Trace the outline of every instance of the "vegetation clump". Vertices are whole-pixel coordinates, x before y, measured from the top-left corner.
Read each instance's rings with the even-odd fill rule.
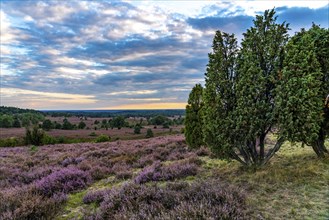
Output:
[[[186,141],[190,147],[194,148],[198,148],[203,145],[203,135],[202,131],[203,123],[202,115],[203,99],[202,101],[203,89],[200,83],[194,86],[189,96],[188,103],[186,107],[185,129],[184,131],[185,133]]]

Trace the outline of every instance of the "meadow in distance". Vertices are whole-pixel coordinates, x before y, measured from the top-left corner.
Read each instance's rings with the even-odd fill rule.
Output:
[[[190,93],[185,110],[85,111],[40,111],[0,106],[0,219],[179,219],[329,219],[329,139],[329,30],[315,24],[309,29],[303,29],[292,36],[288,35],[289,26],[286,22],[278,23],[274,8],[254,17],[253,25],[243,35],[240,47],[234,34],[217,31],[214,36],[205,76],[205,85],[196,84]]]

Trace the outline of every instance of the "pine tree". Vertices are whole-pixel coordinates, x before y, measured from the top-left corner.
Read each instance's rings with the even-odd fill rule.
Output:
[[[236,86],[237,96],[236,120],[237,132],[241,136],[240,140],[243,141],[244,149],[242,156],[246,164],[260,166],[266,164],[268,161],[282,145],[284,140],[283,138],[279,138],[273,148],[269,149],[265,144],[265,138],[272,130],[276,123],[275,110],[275,90],[278,84],[283,65],[284,53],[284,48],[288,39],[287,31],[289,25],[284,22],[281,24],[276,23],[275,9],[265,11],[264,16],[256,16],[254,22],[254,26],[247,30],[244,36],[242,43],[241,51],[239,55],[238,64],[239,79]]]
[[[282,75],[282,81],[277,94],[279,125],[282,137],[294,142],[300,141],[308,145],[312,146],[315,152],[319,157],[323,157],[328,151],[324,145],[325,138],[329,128],[329,106],[327,98],[329,93],[329,59],[329,30],[322,29],[318,26],[314,25],[308,32],[303,29],[293,37],[290,40],[287,46],[287,52],[284,64],[284,69]]]
[[[203,145],[202,126],[203,125],[202,120],[202,109],[203,103],[202,98],[203,88],[200,84],[196,84],[189,95],[188,104],[186,107],[185,131],[185,135],[187,144],[192,148],[197,148]]]
[[[226,158],[232,158],[239,159],[235,152],[235,143],[234,120],[233,116],[236,106],[236,93],[235,89],[237,76],[236,67],[236,60],[238,52],[237,41],[233,34],[232,35],[223,32],[217,31],[213,40],[212,51],[209,55],[209,62],[207,66],[207,71],[205,75],[205,87],[203,95],[204,106],[203,110],[204,120],[203,131],[204,141],[207,146],[218,156]]]

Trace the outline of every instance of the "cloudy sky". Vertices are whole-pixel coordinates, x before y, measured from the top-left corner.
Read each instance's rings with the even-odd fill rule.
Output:
[[[184,108],[190,91],[194,84],[204,82],[204,75],[214,33],[218,30],[233,33],[240,39],[243,32],[252,25],[252,18],[267,9],[276,8],[279,22],[286,21],[290,24],[292,34],[302,27],[309,28],[313,22],[327,28],[329,20],[328,9],[328,1],[198,1],[100,1],[54,0],[50,1],[24,0],[1,0],[1,105],[40,109],[157,109]]]

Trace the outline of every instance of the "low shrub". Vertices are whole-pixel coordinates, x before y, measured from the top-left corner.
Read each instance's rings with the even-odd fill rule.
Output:
[[[45,135],[45,132],[37,126],[34,126],[32,130],[28,129],[27,127],[26,132],[24,139],[26,145],[30,145],[30,144],[39,146],[42,145],[42,141]]]
[[[64,193],[68,193],[76,190],[85,188],[90,181],[91,179],[89,174],[88,173],[74,167],[70,167],[68,168],[64,168],[58,171],[56,171],[45,177],[40,180],[36,181],[35,185],[37,190],[37,191],[46,196],[50,197],[55,194],[60,192]]]
[[[86,194],[83,199],[83,203],[87,204],[94,203],[100,204],[104,199],[106,195],[107,195],[112,191],[109,189],[103,189],[105,190],[101,190],[91,191]]]
[[[12,137],[8,138],[0,139],[0,147],[13,147],[17,146],[24,145],[24,141],[15,137]]]
[[[95,141],[97,143],[103,142],[107,142],[110,141],[110,137],[104,134],[102,134],[96,138]]]
[[[193,183],[191,185],[184,183],[175,183],[169,184],[164,187],[160,187],[156,185],[146,185],[126,184],[121,188],[87,194],[89,195],[83,200],[87,202],[100,202],[100,208],[95,212],[86,217],[86,219],[247,219],[245,212],[246,208],[245,201],[245,196],[239,192],[239,189],[227,186],[223,187],[219,181],[202,181]]]
[[[154,137],[154,135],[152,129],[147,129],[147,132],[145,137],[148,138]]]
[[[34,192],[33,186],[21,187],[8,188],[0,192],[0,196],[1,200],[0,205],[0,219],[4,220],[21,219],[53,219],[63,203],[67,200],[67,196],[62,193],[58,193],[49,198],[47,196],[46,198]]]
[[[198,168],[196,164],[183,162],[179,162],[164,166],[159,162],[157,161],[152,165],[145,168],[139,173],[135,179],[135,183],[140,184],[145,183],[151,181],[163,181],[172,180],[189,176],[193,176],[197,174],[198,170]]]
[[[44,134],[42,138],[41,143],[44,145],[52,145],[57,143],[58,141],[57,139],[53,137],[46,134]]]

